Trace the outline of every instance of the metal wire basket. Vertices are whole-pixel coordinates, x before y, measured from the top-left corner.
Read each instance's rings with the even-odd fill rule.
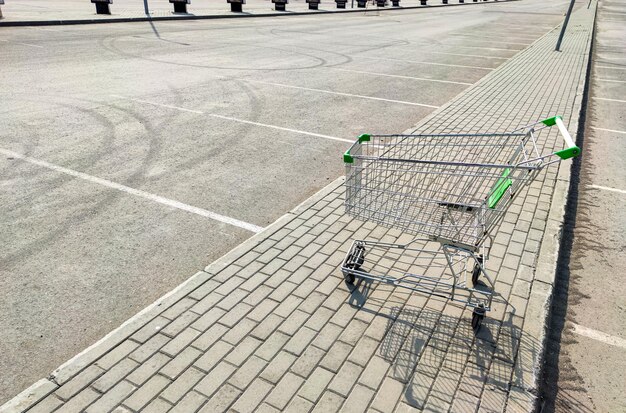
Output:
[[[345,207],[349,215],[400,230],[416,237],[411,243],[402,245],[360,240],[354,242],[343,263],[342,270],[347,281],[353,283],[355,276],[391,283],[418,291],[440,295],[466,304],[474,308],[473,325],[478,328],[485,312],[490,309],[493,292],[493,279],[485,272],[485,244],[520,190],[531,182],[545,166],[579,155],[580,151],[565,128],[561,118],[557,116],[527,126],[510,133],[490,134],[457,134],[361,135],[344,155],[346,167],[346,185]],[[366,264],[367,250],[382,249],[389,251],[394,249],[443,255],[451,274],[434,277],[415,273],[411,270],[387,269],[373,273],[374,263]],[[568,148],[542,156],[537,145],[538,132],[555,125],[559,128]],[[417,240],[438,242],[439,249],[434,251],[412,246]],[[472,278],[471,288],[460,276],[464,270],[458,270],[458,260],[464,261]],[[476,288],[480,274],[485,276],[489,288]],[[465,294],[459,295],[461,289]]]

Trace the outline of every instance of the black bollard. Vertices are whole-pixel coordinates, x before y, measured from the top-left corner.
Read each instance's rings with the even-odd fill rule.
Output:
[[[110,15],[111,14],[109,5],[112,3],[112,0],[91,0],[92,3],[95,4],[96,8],[96,13],[99,14],[106,14]]]
[[[243,11],[243,7],[242,7],[246,2],[246,0],[227,0],[231,7],[231,12],[241,12]]]

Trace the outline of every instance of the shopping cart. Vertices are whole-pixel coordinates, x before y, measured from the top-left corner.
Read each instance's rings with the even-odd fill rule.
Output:
[[[580,150],[574,143],[561,118],[556,116],[507,133],[475,134],[361,135],[344,155],[346,167],[346,213],[354,217],[397,229],[413,238],[407,243],[396,244],[369,240],[355,240],[341,265],[346,282],[353,284],[356,277],[390,284],[464,303],[473,309],[472,326],[476,332],[491,306],[494,293],[494,279],[486,269],[492,231],[499,225],[506,211],[522,188],[532,182],[544,167],[580,155]],[[541,131],[556,124],[568,148],[546,155],[540,154],[538,138]]]

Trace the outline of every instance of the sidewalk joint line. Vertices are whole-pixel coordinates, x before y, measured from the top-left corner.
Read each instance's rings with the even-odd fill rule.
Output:
[[[626,349],[626,340],[616,336],[610,335],[600,331],[585,327],[575,323],[572,323],[573,327],[573,332],[579,335],[614,346],[619,347]]]
[[[482,55],[464,54],[452,53],[448,52],[443,52],[429,51],[424,53],[436,54],[440,54],[456,56],[469,57],[485,58],[490,59],[494,59],[507,60],[511,58],[512,57],[506,57],[486,56]]]
[[[251,232],[257,233],[263,231],[262,227],[197,207],[134,188],[108,180],[77,171],[24,155],[13,151],[0,148],[0,153],[12,158],[19,159],[26,162],[93,183],[142,198],[173,208],[181,210],[233,226],[241,228]]]

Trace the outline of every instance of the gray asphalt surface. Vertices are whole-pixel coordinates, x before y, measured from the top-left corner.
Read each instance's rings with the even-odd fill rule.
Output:
[[[253,19],[0,29],[0,172],[0,332],[0,404],[88,346],[210,262],[253,234],[242,222],[263,228],[342,173],[341,154],[358,133],[391,133],[404,131],[560,22],[565,1],[528,0],[503,4],[380,13]]]

